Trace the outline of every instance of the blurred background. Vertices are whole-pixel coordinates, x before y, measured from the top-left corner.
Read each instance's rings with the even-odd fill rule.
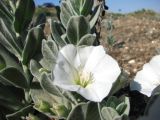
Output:
[[[127,13],[132,12],[143,9],[148,9],[153,10],[157,12],[160,12],[160,0],[106,0],[106,4],[109,6],[109,10],[113,12]],[[45,3],[53,3],[55,5],[59,5],[59,0],[35,0],[36,4],[37,5],[41,5]]]
[[[109,8],[109,10],[107,10],[105,16],[104,14],[103,19],[101,22],[101,44],[107,48],[108,50],[109,48],[108,53],[118,60],[118,62],[130,76],[135,76],[135,73],[141,69],[144,64],[145,63],[149,61],[153,56],[160,53],[160,0],[106,0],[106,4]],[[41,13],[45,13],[48,17],[48,19],[51,17],[55,19],[56,19],[57,13],[57,9],[59,5],[60,5],[59,0],[35,0],[35,1],[37,8],[35,14],[35,16]],[[47,23],[45,29],[45,33],[49,35],[50,33],[50,28],[49,23]],[[110,43],[112,43],[112,47],[109,46]]]

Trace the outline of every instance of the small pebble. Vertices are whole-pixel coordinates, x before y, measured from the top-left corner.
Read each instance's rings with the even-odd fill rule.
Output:
[[[136,63],[135,62],[135,60],[131,60],[127,63],[132,64]]]

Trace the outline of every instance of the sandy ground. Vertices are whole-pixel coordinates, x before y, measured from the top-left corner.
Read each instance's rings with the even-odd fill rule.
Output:
[[[160,19],[157,18],[160,17],[156,14],[145,13],[141,13],[137,14],[127,15],[122,16],[117,19],[112,19],[114,27],[112,33],[116,41],[114,47],[108,47],[106,40],[109,31],[107,31],[106,27],[106,23],[104,22],[105,24],[102,24],[102,33],[101,35],[102,39],[101,44],[102,44],[107,48],[109,48],[109,54],[110,54],[116,59],[117,59],[121,67],[132,77],[134,77],[137,71],[139,71],[145,63],[149,61],[154,55],[158,54],[158,51],[160,47]]]

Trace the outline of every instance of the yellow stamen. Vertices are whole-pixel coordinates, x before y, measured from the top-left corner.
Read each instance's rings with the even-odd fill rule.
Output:
[[[88,85],[93,83],[94,77],[93,79],[93,74],[91,73],[86,72],[82,72],[82,70],[81,70],[77,72],[79,73],[78,74],[74,82],[75,82],[76,85],[79,85],[83,87],[84,88],[86,88]]]

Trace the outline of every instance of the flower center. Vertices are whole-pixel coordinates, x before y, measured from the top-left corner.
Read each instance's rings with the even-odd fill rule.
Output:
[[[84,72],[81,70],[77,72],[79,73],[78,74],[75,80],[75,84],[78,85],[83,86],[81,87],[86,88],[88,85],[93,83],[94,78],[92,73]]]

